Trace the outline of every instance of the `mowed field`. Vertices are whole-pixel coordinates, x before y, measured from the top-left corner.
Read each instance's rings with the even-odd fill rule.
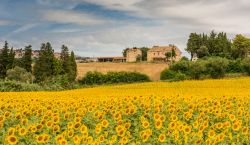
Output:
[[[156,144],[173,145],[171,144],[196,145],[211,145],[215,144],[228,145],[228,144],[243,145],[250,143],[250,78],[237,78],[235,79],[207,80],[199,81],[167,82],[155,82],[109,86],[105,86],[58,92],[19,92],[0,93],[0,144],[16,144],[20,145],[33,144],[52,144],[65,145],[69,144],[84,145],[129,144],[133,145]]]
[[[151,80],[156,81],[160,79],[160,74],[168,65],[163,63],[159,64],[155,63],[110,63],[106,62],[108,63],[78,63],[78,78],[80,78],[84,76],[88,71],[96,71],[105,73],[109,71],[135,71],[140,72],[146,74],[150,77]]]

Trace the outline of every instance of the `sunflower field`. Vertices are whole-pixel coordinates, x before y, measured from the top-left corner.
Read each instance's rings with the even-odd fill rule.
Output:
[[[51,145],[56,144],[60,145],[99,144],[146,144],[150,145],[154,144],[179,145],[207,145],[218,144],[225,145],[232,144],[239,145],[250,144],[250,78],[239,78],[235,79],[213,80],[172,82],[156,82],[111,86],[105,86],[58,92],[16,92],[0,93],[0,144],[9,144],[28,145],[47,144]]]

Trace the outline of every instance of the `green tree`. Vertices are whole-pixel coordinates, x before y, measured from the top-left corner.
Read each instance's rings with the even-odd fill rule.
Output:
[[[45,43],[47,44],[43,43],[40,50],[38,59],[35,64],[34,69],[34,74],[37,82],[42,82],[46,80],[47,78],[52,77],[54,73],[53,72],[54,53],[54,52],[50,43],[49,42]]]
[[[9,51],[8,43],[6,40],[3,48],[0,52],[0,78],[2,78],[2,79],[6,77],[6,74],[7,70],[13,68],[14,64],[14,59],[15,53],[12,47],[11,51],[10,49]]]
[[[53,75],[56,76],[62,74],[63,70],[62,64],[60,60],[56,58],[54,58],[53,63]]]
[[[191,55],[191,61],[192,59],[197,52],[197,51],[201,46],[201,35],[199,35],[196,33],[191,33],[188,40],[186,51],[190,53]]]
[[[136,62],[138,62],[142,61],[142,56],[141,55],[137,55],[136,60]]]
[[[168,62],[172,56],[171,52],[167,52],[165,53],[166,59]]]
[[[75,80],[77,76],[77,64],[75,60],[75,56],[73,51],[71,51],[70,60],[70,67],[71,65],[69,76],[69,80],[71,81],[75,81]]]
[[[200,58],[207,56],[209,56],[209,52],[207,47],[205,46],[201,46],[197,51],[197,57]]]
[[[250,39],[240,34],[238,34],[233,40],[233,52],[232,54],[233,58],[243,58],[247,57],[248,52],[249,54],[250,48]]]
[[[62,45],[61,50],[60,58],[62,66],[62,74],[65,75],[63,74],[68,74],[71,70],[71,64],[70,60],[69,51],[68,47],[64,45]]]
[[[122,51],[123,57],[126,57],[127,55],[127,50],[130,48],[126,48]]]
[[[22,58],[22,65],[24,66],[21,66],[25,69],[26,69],[27,72],[32,72],[32,47],[30,44],[29,46],[25,46],[25,50],[24,54]]]
[[[142,47],[142,48],[139,49],[142,51],[142,57],[141,55],[142,59],[141,57],[142,61],[147,61],[147,51],[150,49],[146,47]]]
[[[27,83],[31,83],[33,81],[33,77],[31,73],[26,71],[25,69],[17,66],[15,68],[7,70],[7,80],[11,80]]]
[[[14,67],[15,62],[14,64],[15,61],[15,52],[13,48],[14,47],[12,47],[9,52],[8,56],[8,60],[7,71],[9,69],[13,69]]]

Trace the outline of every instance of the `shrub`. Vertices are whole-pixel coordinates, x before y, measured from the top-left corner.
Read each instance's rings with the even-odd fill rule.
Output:
[[[188,61],[180,61],[178,62],[173,63],[175,64],[170,65],[170,68],[169,69],[173,71],[178,72],[185,74],[189,74],[190,66],[190,62]]]
[[[242,62],[242,66],[244,71],[250,76],[250,58],[245,58]]]
[[[177,74],[176,72],[175,78],[172,80],[177,81],[182,81],[187,79],[186,75],[182,73],[178,72]]]
[[[189,58],[188,58],[184,56],[179,60],[182,61],[189,61]]]
[[[205,68],[206,62],[202,60],[199,60],[195,62],[191,62],[190,65],[190,75],[192,79],[199,79],[203,76],[201,75],[205,75],[206,66]]]
[[[31,84],[25,83],[14,81],[10,81],[6,80],[8,81],[0,81],[0,92],[13,92],[28,91],[39,91],[43,90],[43,88],[37,84]]]
[[[210,58],[207,60],[206,69],[207,67],[207,71],[212,78],[219,78],[224,77],[225,74],[229,63],[227,59],[218,57],[212,57],[214,58]]]
[[[16,66],[16,67],[7,71],[7,75],[6,79],[9,80],[17,81],[21,82],[30,83],[33,81],[33,77],[31,73],[28,72],[24,69],[20,67]]]
[[[123,72],[108,72],[107,74],[103,74],[99,72],[88,72],[83,78],[80,82],[82,84],[86,84],[90,85],[97,84],[103,84],[108,83],[106,84],[123,83],[141,82],[145,82],[150,81],[149,77],[147,75],[136,72],[125,72],[121,71]]]
[[[160,79],[163,80],[165,80],[174,79],[176,74],[174,71],[170,70],[168,68],[164,70],[163,70],[160,75]]]
[[[241,63],[241,59],[236,59],[238,60],[230,60],[227,68],[227,72],[230,73],[238,73],[243,72],[242,64]]]
[[[80,83],[85,84],[93,85],[94,84],[101,84],[105,83],[105,75],[99,72],[95,71],[93,72],[87,72],[86,74],[80,82]]]

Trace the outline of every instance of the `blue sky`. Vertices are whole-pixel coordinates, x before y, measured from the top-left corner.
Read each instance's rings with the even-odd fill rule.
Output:
[[[222,1],[212,0],[209,1],[203,0],[128,0],[124,1],[120,0],[1,0],[0,9],[0,45],[3,45],[6,39],[14,48],[22,48],[26,45],[32,44],[33,49],[39,49],[41,44],[48,41],[52,43],[53,48],[59,52],[62,44],[67,45],[70,49],[75,51],[78,55],[85,56],[120,56],[123,48],[136,46],[140,47],[144,46],[149,47],[156,45],[164,45],[175,44],[183,51],[183,55],[189,55],[183,50],[185,49],[189,33],[194,32],[208,32],[212,30],[227,32],[232,39],[235,34],[241,33],[250,37],[250,22],[249,18],[250,10],[250,2],[247,0],[220,0]]]

